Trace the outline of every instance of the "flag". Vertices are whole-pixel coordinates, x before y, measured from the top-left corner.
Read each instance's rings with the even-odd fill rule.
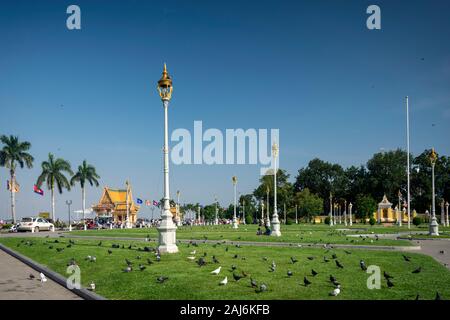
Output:
[[[151,205],[151,202],[148,200],[146,200],[145,203],[148,207],[149,206]]]
[[[33,187],[35,193],[39,194],[39,195],[43,196],[44,194],[43,190],[37,187],[37,185],[34,185],[34,189]]]
[[[159,206],[159,202],[158,202],[154,200],[153,201],[153,205],[155,206]]]
[[[142,199],[138,198],[137,199],[137,204],[142,204],[143,203]]]

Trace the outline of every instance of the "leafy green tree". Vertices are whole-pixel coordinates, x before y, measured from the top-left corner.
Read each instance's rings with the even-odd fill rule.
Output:
[[[74,186],[76,182],[79,182],[81,187],[82,193],[82,200],[83,220],[85,217],[86,200],[85,187],[88,182],[91,186],[95,185],[97,188],[99,185],[98,179],[101,177],[96,173],[96,170],[94,166],[88,164],[85,159],[82,164],[78,167],[78,171],[73,176],[70,181],[71,186]]]
[[[406,171],[407,155],[405,151],[398,149],[397,150],[377,153],[367,162],[368,176],[368,184],[370,187],[370,195],[375,199],[381,199],[385,193],[389,200],[390,199],[396,199],[400,189],[403,193],[406,189]]]
[[[73,172],[71,169],[70,163],[63,159],[59,158],[55,159],[53,154],[49,153],[47,161],[42,162],[42,171],[41,175],[37,179],[36,185],[40,188],[45,181],[47,182],[47,187],[51,192],[51,200],[52,214],[51,216],[53,221],[56,221],[55,210],[55,196],[54,192],[56,186],[59,193],[62,194],[64,188],[70,191],[70,184],[67,178],[63,173],[66,173],[73,176]]]
[[[245,222],[248,223],[253,223],[253,218],[254,220],[257,211],[257,207],[256,198],[252,195],[254,194],[245,194],[247,195],[242,195],[240,196],[238,201],[239,205],[239,215],[240,217],[244,211],[245,213]]]
[[[296,193],[295,198],[295,204],[297,204],[298,212],[300,217],[306,217],[307,221],[311,221],[311,217],[318,215],[322,212],[323,204],[323,199],[316,195],[310,192],[308,188],[301,191]]]
[[[15,192],[17,182],[16,181],[16,170],[18,165],[23,169],[25,165],[28,168],[32,168],[34,159],[27,151],[31,148],[31,144],[27,141],[21,142],[17,136],[10,136],[2,135],[0,138],[0,142],[4,145],[0,152],[0,166],[5,167],[9,169],[10,177],[11,211],[12,219],[14,224],[16,221]]]
[[[364,219],[364,222],[367,217],[372,217],[373,213],[374,212],[375,212],[377,208],[377,204],[375,200],[369,195],[358,195],[356,198],[356,210],[355,215],[357,218]]]

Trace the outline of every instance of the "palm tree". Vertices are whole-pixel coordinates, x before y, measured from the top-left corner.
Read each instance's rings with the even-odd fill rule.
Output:
[[[22,169],[26,164],[27,168],[32,168],[34,159],[27,151],[31,148],[31,143],[24,141],[25,142],[20,142],[17,136],[7,136],[3,135],[0,137],[0,141],[4,144],[3,149],[0,150],[0,165],[9,169],[10,173],[11,210],[13,223],[17,222],[16,221],[15,201],[16,183],[16,179],[15,172],[16,174],[17,163]]]
[[[95,183],[95,187],[99,187],[99,183],[97,179],[101,179],[98,175],[94,166],[88,165],[85,159],[82,164],[78,167],[78,171],[73,176],[70,181],[70,184],[73,186],[77,182],[79,182],[81,187],[82,193],[82,200],[83,220],[85,217],[85,186],[87,181],[92,187]]]
[[[70,190],[70,185],[68,180],[63,172],[68,172],[71,176],[73,173],[69,162],[63,159],[59,158],[55,159],[53,154],[49,153],[47,161],[42,162],[42,174],[38,177],[36,185],[40,188],[43,182],[47,181],[47,188],[51,190],[52,212],[52,220],[55,221],[55,194],[54,196],[55,184],[56,185],[60,194],[61,194],[64,188]]]

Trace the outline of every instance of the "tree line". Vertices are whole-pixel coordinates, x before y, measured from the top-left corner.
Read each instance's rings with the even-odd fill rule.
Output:
[[[47,188],[51,193],[51,218],[54,222],[56,218],[55,211],[55,191],[62,195],[64,189],[70,190],[77,183],[79,183],[82,191],[82,204],[83,216],[85,212],[86,184],[98,186],[100,177],[97,173],[95,167],[89,164],[85,160],[78,167],[77,171],[73,172],[69,161],[61,158],[56,158],[52,153],[48,153],[48,159],[41,163],[42,172],[37,179],[36,186],[39,190],[45,182]],[[29,152],[32,143],[25,141],[20,141],[17,136],[9,135],[11,136],[1,135],[0,140],[3,146],[0,152],[0,166],[8,169],[10,177],[8,185],[11,197],[11,216],[14,224],[16,222],[15,195],[19,188],[16,177],[17,168],[33,168],[34,158]]]

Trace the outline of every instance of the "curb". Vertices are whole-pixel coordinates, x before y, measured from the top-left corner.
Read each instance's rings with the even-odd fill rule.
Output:
[[[66,278],[55,272],[38,263],[19,253],[7,247],[0,243],[0,249],[32,268],[39,272],[42,272],[45,276],[54,281],[68,290],[74,293],[82,298],[86,300],[107,300],[107,299],[95,293],[83,288],[81,289],[70,289],[66,287]]]

